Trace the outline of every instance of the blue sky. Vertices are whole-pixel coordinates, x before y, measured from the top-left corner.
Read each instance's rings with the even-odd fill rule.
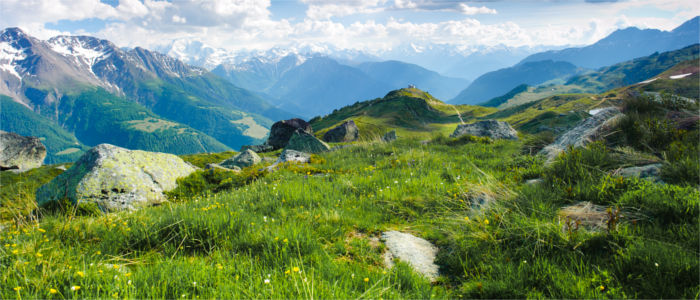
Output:
[[[390,49],[406,43],[426,44],[446,44],[464,48],[483,46],[554,46],[590,44],[617,29],[632,26],[670,30],[700,13],[700,1],[672,0],[636,0],[614,1],[582,0],[516,1],[402,0],[170,0],[0,0],[2,14],[0,21],[2,27],[17,26],[42,39],[61,34],[86,34],[108,39],[120,46],[140,46],[152,48],[170,43],[174,40],[199,41],[210,46],[232,50],[243,49],[265,49],[276,46],[301,45],[321,45],[343,49],[356,49],[370,52]]]

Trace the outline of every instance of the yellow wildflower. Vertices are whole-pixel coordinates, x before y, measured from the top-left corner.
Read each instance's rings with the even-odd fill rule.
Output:
[[[51,288],[50,290],[49,288],[49,293],[52,294],[56,294],[58,291],[55,289]]]
[[[14,249],[16,250],[12,250],[12,254],[18,254],[18,250]]]
[[[72,286],[71,289],[71,291],[76,291],[80,290],[81,287],[79,286]]]
[[[77,275],[81,277],[84,277],[85,276],[84,272],[80,271],[76,272]]]
[[[16,287],[12,289],[16,291],[18,292],[23,288],[21,287]]]
[[[295,272],[299,272],[301,270],[297,267],[294,267],[291,269]]]
[[[36,229],[40,232],[44,233],[45,232],[46,232],[44,229],[40,228]]]
[[[364,280],[364,282],[369,282],[369,278],[365,277]]]
[[[283,241],[284,243],[288,243],[288,239],[285,238]]]
[[[489,220],[487,219],[485,219],[484,222],[485,225],[488,225],[489,224]]]

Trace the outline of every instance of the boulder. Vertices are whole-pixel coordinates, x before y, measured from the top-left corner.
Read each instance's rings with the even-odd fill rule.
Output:
[[[247,150],[252,150],[252,151],[257,153],[268,152],[272,151],[275,149],[273,147],[267,144],[263,144],[259,145],[245,145],[241,147],[240,151],[243,152]]]
[[[616,121],[622,115],[619,109],[615,107],[608,107],[597,111],[594,115],[584,120],[575,127],[562,135],[551,144],[542,149],[539,153],[545,155],[550,162],[560,153],[564,151],[569,146],[578,147],[582,147],[595,140],[601,129],[606,127]]]
[[[72,203],[94,203],[103,211],[133,210],[141,207],[160,203],[166,201],[163,192],[170,191],[177,186],[176,179],[187,176],[195,171],[194,167],[175,155],[126,149],[108,144],[101,144],[86,152],[67,170],[37,190],[36,197],[39,207],[66,198]]]
[[[392,130],[388,132],[382,137],[382,141],[386,142],[387,143],[395,141],[397,139],[397,135],[395,130]]]
[[[276,163],[291,162],[304,163],[308,163],[310,160],[311,155],[308,153],[298,151],[289,149],[285,149],[281,154]]]
[[[41,142],[39,138],[22,136],[15,133],[0,131],[0,170],[4,170],[15,169],[23,171],[39,167],[42,165],[47,153],[46,147]]]
[[[359,130],[354,121],[350,120],[351,121],[347,121],[328,131],[324,134],[323,139],[326,142],[349,142],[356,141],[359,137]]]
[[[517,133],[507,122],[492,120],[485,120],[474,123],[458,125],[454,132],[449,137],[455,138],[464,135],[469,135],[483,137],[488,137],[494,139],[511,139],[515,140],[518,139]]]
[[[243,168],[257,164],[261,162],[261,158],[252,150],[248,149],[240,153],[236,156],[228,159],[220,163],[221,167],[230,168],[236,167]]]
[[[224,167],[218,164],[214,163],[210,163],[206,165],[205,169],[208,170],[217,170],[235,172],[240,172],[241,170],[241,168],[234,166],[231,168]]]
[[[621,176],[627,178],[636,177],[650,180],[656,182],[661,182],[660,176],[661,168],[662,164],[656,163],[658,164],[651,164],[643,166],[631,167],[621,169],[616,171],[615,175]]]
[[[393,259],[396,258],[407,263],[416,271],[422,274],[434,282],[437,277],[439,267],[434,263],[438,249],[428,241],[414,236],[410,234],[397,231],[388,231],[382,233],[382,238],[388,250],[385,254],[385,264],[389,267],[393,267]]]
[[[318,139],[311,134],[305,131],[301,130],[296,130],[293,134],[285,148],[287,150],[294,150],[309,153],[318,153],[330,150],[330,147],[324,142]]]
[[[293,134],[298,130],[300,130],[310,134],[313,133],[313,130],[309,123],[301,119],[295,118],[294,119],[279,121],[273,124],[270,130],[270,133],[266,144],[270,146],[274,149],[278,149],[285,148]]]

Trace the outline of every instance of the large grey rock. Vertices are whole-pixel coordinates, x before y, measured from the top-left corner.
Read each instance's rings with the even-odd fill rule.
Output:
[[[615,174],[626,178],[636,177],[650,180],[656,182],[661,182],[660,176],[661,168],[662,164],[651,164],[649,165],[641,166],[624,168],[619,170],[615,172]]]
[[[551,144],[542,149],[539,153],[545,155],[549,161],[553,160],[557,155],[565,150],[569,146],[578,147],[582,147],[593,141],[598,135],[601,129],[616,121],[622,115],[619,109],[615,107],[608,107],[597,111],[594,115],[584,120],[579,124],[559,137]]]
[[[232,169],[234,167],[244,168],[250,166],[257,164],[261,162],[261,158],[252,150],[248,149],[240,153],[236,156],[228,159],[220,163],[221,166]]]
[[[308,153],[298,151],[289,149],[286,149],[282,151],[282,152],[276,163],[292,162],[303,163],[308,163],[310,160],[311,155]]]
[[[271,146],[275,149],[285,148],[293,135],[297,130],[300,130],[310,134],[313,133],[313,130],[309,123],[301,119],[293,118],[294,119],[279,121],[272,125],[268,139],[265,144]]]
[[[494,139],[518,139],[517,133],[507,122],[492,120],[487,120],[469,124],[464,124],[458,125],[454,132],[449,136],[455,138],[464,135],[469,135],[483,137],[488,137]]]
[[[163,192],[172,190],[177,186],[176,179],[187,176],[196,169],[175,155],[126,149],[107,144],[101,144],[91,149],[78,159],[73,166],[37,190],[36,199],[40,206],[66,198],[73,203],[94,203],[104,211],[130,210],[166,201]]]
[[[21,171],[24,171],[38,167],[42,165],[47,153],[46,148],[37,137],[27,137],[19,135],[15,133],[0,131],[0,170],[17,169]]]
[[[330,150],[330,147],[324,142],[318,139],[313,135],[302,130],[297,130],[292,136],[289,141],[285,149],[290,150],[294,150],[309,153],[318,153]]]
[[[353,120],[349,120],[326,132],[323,137],[323,140],[327,142],[349,142],[356,141],[359,137],[359,130]]]
[[[395,130],[392,130],[388,132],[382,137],[382,141],[383,141],[387,143],[397,140],[397,135]]]
[[[438,248],[426,240],[414,236],[410,234],[396,231],[388,231],[382,233],[382,238],[388,250],[385,254],[385,264],[389,267],[393,267],[393,259],[397,258],[409,264],[418,272],[424,275],[432,281],[437,279],[439,267],[434,263]]]

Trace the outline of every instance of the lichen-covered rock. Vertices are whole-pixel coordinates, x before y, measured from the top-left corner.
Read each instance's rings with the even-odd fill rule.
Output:
[[[518,139],[517,133],[507,122],[492,120],[485,120],[474,123],[458,125],[454,132],[449,137],[455,138],[464,135],[469,135],[481,137],[488,137],[494,139]]]
[[[281,154],[276,163],[291,162],[304,163],[308,163],[310,160],[311,155],[308,153],[306,153],[294,150],[289,149],[285,149]]]
[[[297,130],[293,134],[285,148],[287,150],[294,150],[309,153],[318,153],[330,150],[330,147],[324,142],[318,139],[313,135],[302,130]]]
[[[236,167],[243,168],[257,164],[261,162],[261,158],[252,150],[249,149],[242,152],[236,156],[223,161],[220,165],[227,168],[231,168]]]
[[[439,268],[434,262],[439,249],[426,240],[414,236],[410,234],[397,231],[388,231],[381,234],[382,238],[388,250],[385,254],[385,264],[389,267],[393,267],[393,259],[397,258],[409,264],[415,270],[433,281],[437,278]]]
[[[397,139],[397,135],[395,130],[392,130],[388,132],[382,137],[382,141],[386,142],[387,143],[395,141]]]
[[[562,135],[551,144],[542,149],[539,153],[545,155],[550,162],[560,153],[564,151],[569,146],[578,147],[582,147],[593,141],[601,129],[616,121],[622,115],[619,109],[615,107],[608,107],[596,111],[594,115],[584,120],[575,127]]]
[[[240,172],[241,170],[239,167],[235,166],[234,166],[231,168],[224,167],[218,164],[214,163],[210,163],[205,166],[206,171],[207,170],[217,170],[235,172]]]
[[[651,164],[642,166],[630,167],[621,169],[616,171],[615,174],[626,178],[636,177],[649,180],[655,182],[661,182],[660,176],[662,164]]]
[[[19,135],[15,133],[0,131],[0,170],[19,169],[17,170],[24,171],[39,167],[42,165],[47,153],[46,148],[37,137],[27,137]]]
[[[356,141],[359,137],[359,130],[353,120],[349,120],[326,132],[323,137],[323,140],[327,142],[349,142]]]
[[[66,199],[75,204],[94,203],[103,211],[131,210],[166,201],[163,192],[172,190],[177,186],[176,179],[187,176],[196,169],[175,155],[126,149],[108,144],[101,144],[89,150],[69,169],[38,189],[36,197],[39,206],[43,206],[55,201]]]
[[[301,119],[294,118],[288,120],[278,121],[272,125],[268,139],[265,144],[273,147],[273,149],[280,149],[286,147],[290,139],[297,130],[300,130],[310,134],[313,133],[313,129],[309,123]]]

